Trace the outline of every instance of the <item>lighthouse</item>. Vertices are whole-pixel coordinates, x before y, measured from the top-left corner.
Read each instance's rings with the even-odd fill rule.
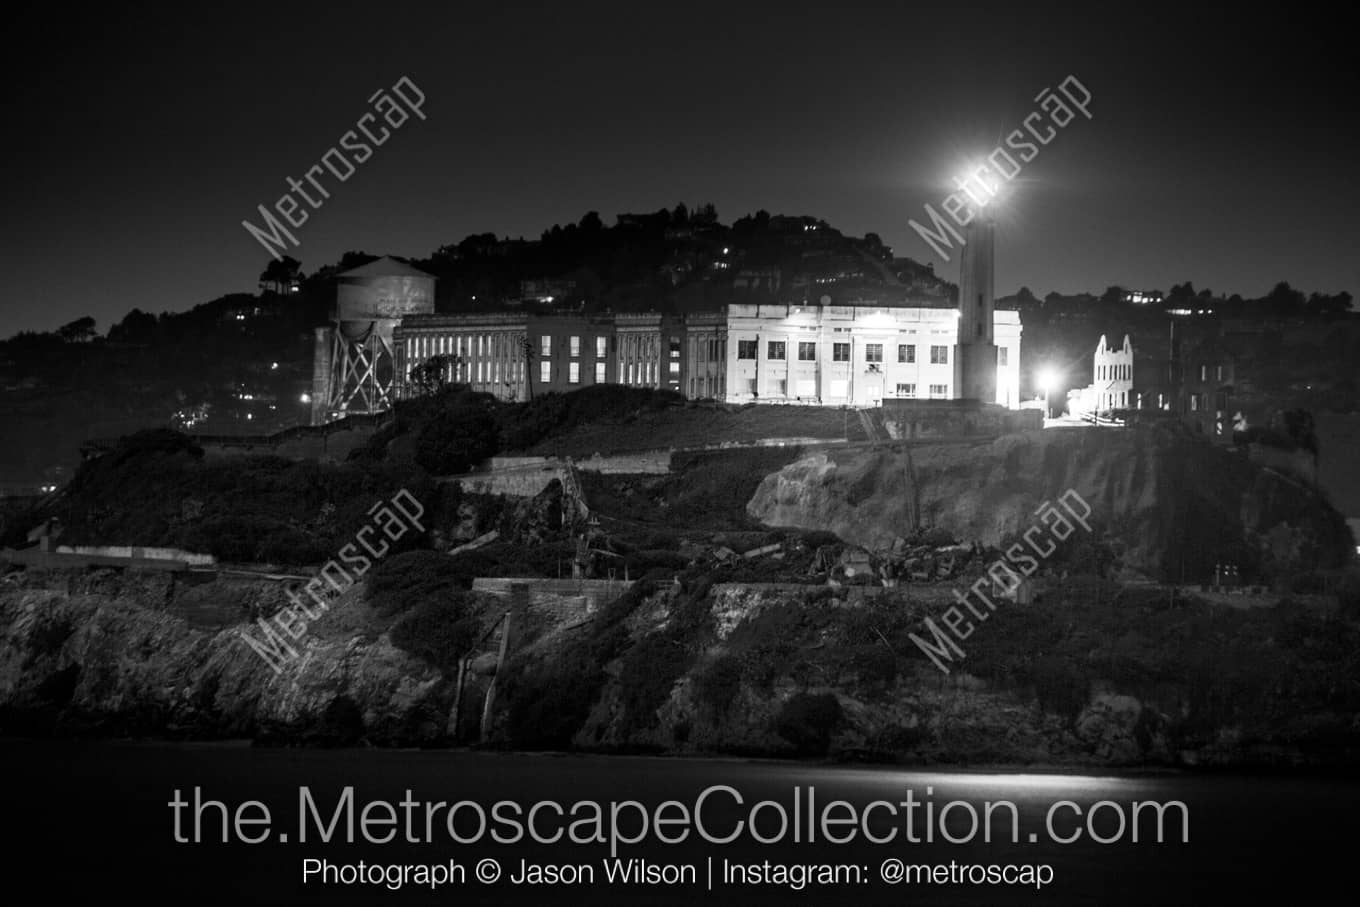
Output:
[[[954,359],[954,385],[956,398],[976,400],[987,404],[998,403],[997,368],[997,348],[994,341],[994,247],[995,224],[991,211],[985,206],[979,206],[974,217],[965,227],[965,243],[961,251],[960,267],[958,331]]]

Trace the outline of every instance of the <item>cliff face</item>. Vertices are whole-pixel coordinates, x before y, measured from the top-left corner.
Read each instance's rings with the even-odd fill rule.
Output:
[[[878,590],[739,584],[662,591],[639,604],[622,624],[629,636],[604,666],[570,725],[570,744],[581,749],[809,756],[922,763],[1082,765],[1346,765],[1360,752],[1360,672],[1351,653],[1360,636],[1355,622],[1314,617],[1292,607],[1228,612],[1182,597],[1169,604],[1161,590],[1121,590],[1113,582],[1071,589],[1066,582],[1047,582],[1042,606],[1011,606],[967,640],[967,653],[946,676],[930,664],[909,638],[954,601],[948,585]],[[579,649],[549,653],[558,666],[580,671]],[[502,727],[502,741],[517,746],[513,719]],[[520,662],[518,670],[543,669]]]
[[[239,637],[245,623],[235,622],[216,628],[196,626],[166,606],[162,593],[126,581],[64,590],[12,584],[0,588],[0,720],[5,731],[89,730],[98,733],[201,737],[271,737],[320,743],[354,743],[360,739],[393,744],[429,743],[443,737],[451,691],[439,672],[392,646],[388,638],[355,631],[342,606],[315,624],[299,657],[285,663],[278,674]]]
[[[840,450],[814,453],[767,477],[747,505],[748,514],[768,525],[830,530],[850,541],[876,550],[918,530],[939,526],[961,539],[998,547],[1039,522],[1036,509],[1073,489],[1092,507],[1091,522],[1122,550],[1125,565],[1155,575],[1203,579],[1220,562],[1237,564],[1244,575],[1339,565],[1351,545],[1343,520],[1315,489],[1168,425],[1124,431],[1052,430],[1007,436],[989,443]]]

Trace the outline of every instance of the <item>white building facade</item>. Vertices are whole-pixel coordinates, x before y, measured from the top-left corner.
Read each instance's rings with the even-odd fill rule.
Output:
[[[1093,380],[1091,385],[1069,393],[1069,410],[1075,415],[1093,414],[1137,407],[1133,395],[1133,384],[1134,352],[1129,336],[1125,334],[1121,347],[1108,344],[1106,335],[1102,335],[1093,356]]]
[[[955,369],[960,315],[958,309],[861,305],[734,304],[728,307],[726,349],[726,401],[736,403],[758,402],[822,405],[877,406],[884,398],[954,399],[957,394]],[[1005,310],[992,312],[996,362],[996,399],[984,401],[1018,409],[1021,325],[1018,312]]]

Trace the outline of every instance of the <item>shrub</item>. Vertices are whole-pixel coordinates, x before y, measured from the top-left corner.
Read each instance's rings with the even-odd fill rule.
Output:
[[[812,694],[801,693],[794,696],[784,703],[776,719],[775,731],[793,746],[800,756],[824,756],[829,748],[831,736],[843,721],[843,712],[838,698],[832,693]]]
[[[366,588],[366,600],[382,616],[392,616],[402,614],[425,602],[438,602],[461,601],[461,591],[466,585],[464,576],[456,563],[457,559],[440,553],[424,550],[417,550],[389,557],[382,561],[371,571]]]
[[[707,708],[715,718],[721,718],[727,713],[740,690],[742,669],[740,660],[732,655],[721,655],[695,677],[695,696],[698,702]]]
[[[443,600],[428,600],[421,602],[395,622],[391,629],[391,638],[394,645],[420,658],[448,674],[456,671],[459,660],[466,655],[481,633],[481,621],[470,615],[465,598],[460,593]]]
[[[426,422],[416,435],[414,458],[419,465],[433,475],[448,475],[468,472],[478,463],[497,452],[495,417],[486,406],[464,404],[452,407]]]

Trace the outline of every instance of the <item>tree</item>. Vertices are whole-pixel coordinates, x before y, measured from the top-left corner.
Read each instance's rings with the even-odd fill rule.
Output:
[[[537,357],[536,351],[530,338],[526,333],[520,340],[524,361],[524,377],[527,400],[533,400],[533,367]]]
[[[58,335],[64,342],[71,343],[87,342],[95,337],[95,318],[88,316],[84,316],[68,323],[58,329]]]
[[[428,395],[436,393],[448,386],[453,369],[461,362],[461,357],[455,354],[435,355],[411,369],[408,384],[417,395]]]
[[[497,453],[497,427],[495,418],[485,406],[474,404],[462,404],[451,407],[426,423],[416,438],[414,456],[417,463],[433,475],[447,475],[465,473],[482,460]]]
[[[285,256],[278,259],[272,259],[260,275],[259,284],[261,290],[271,290],[276,293],[281,294],[286,293],[302,280],[301,266],[299,261],[289,256]]]
[[[1275,286],[1265,298],[1266,307],[1271,314],[1284,315],[1299,313],[1304,309],[1306,298],[1302,292],[1294,289],[1286,282],[1282,281]]]
[[[109,332],[109,339],[129,343],[147,342],[153,339],[158,323],[155,315],[134,308],[126,315],[122,321],[112,327]]]

